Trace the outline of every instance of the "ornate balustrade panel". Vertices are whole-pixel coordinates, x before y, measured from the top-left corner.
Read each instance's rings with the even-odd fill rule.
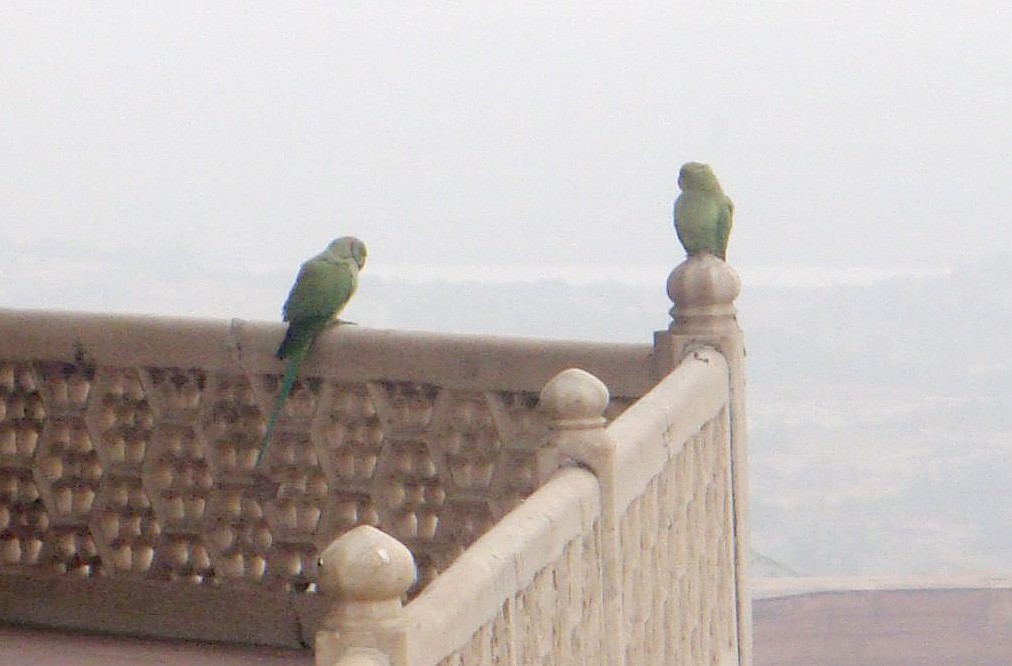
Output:
[[[538,573],[527,588],[508,599],[494,618],[479,629],[465,646],[439,662],[440,666],[487,666],[539,664],[547,666],[571,664],[575,666],[586,664],[604,663],[600,642],[604,636],[602,629],[603,601],[600,578],[600,531],[596,528],[583,539],[571,542],[558,560]]]
[[[620,520],[626,641],[626,664],[683,664],[687,666],[715,662],[736,652],[734,550],[729,534],[732,505],[726,411],[722,411],[689,440],[650,483],[642,496],[632,502]]]
[[[417,559],[422,587],[538,485],[537,452],[545,443],[547,422],[535,408],[538,389],[556,372],[571,365],[588,366],[620,386],[608,408],[616,415],[649,386],[650,347],[401,333],[343,326],[322,336],[286,404],[263,468],[268,481],[253,474],[253,462],[283,369],[272,353],[284,330],[278,325],[0,310],[0,575],[34,579],[58,577],[124,582],[122,598],[140,596],[128,587],[140,581],[184,582],[212,590],[233,589],[272,594],[315,590],[315,554],[336,536],[360,523],[378,526],[409,546]],[[129,631],[172,636],[155,612],[146,626],[129,625]],[[100,618],[79,612],[71,624],[80,628],[116,628]],[[17,604],[2,605],[7,620],[30,621]],[[290,632],[264,639],[288,644],[302,639]]]
[[[595,471],[565,467],[482,536],[397,616],[376,625],[378,643],[346,644],[343,649],[401,645],[391,653],[394,663],[427,666],[431,664],[669,664],[730,663],[739,661],[734,556],[732,463],[729,418],[729,368],[723,356],[713,349],[700,347],[607,428],[601,415],[610,403],[607,388],[591,374],[573,368],[559,374],[541,390],[541,406],[552,415],[551,440],[565,460],[576,460]],[[353,597],[335,606],[335,617],[353,617],[357,611]],[[328,644],[343,631],[339,622],[335,634],[321,639]]]
[[[467,552],[406,608],[410,621],[411,664],[475,665],[584,664],[603,663],[602,641],[607,640],[601,627],[605,612],[602,585],[599,485],[593,475],[581,469],[571,468],[561,471],[471,547]]]
[[[729,420],[728,367],[722,355],[711,349],[700,349],[686,357],[676,369],[607,429],[615,444],[615,508],[617,512],[619,584],[622,594],[624,661],[629,664],[667,664],[738,663],[733,516],[734,505]]]

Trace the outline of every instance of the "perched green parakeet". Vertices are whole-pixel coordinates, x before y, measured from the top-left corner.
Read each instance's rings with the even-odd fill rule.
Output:
[[[709,165],[690,161],[682,166],[679,173],[678,184],[682,192],[674,202],[674,225],[679,239],[689,256],[707,251],[720,259],[726,259],[726,251],[733,220],[733,202],[725,195]]]
[[[276,353],[277,358],[287,361],[279,392],[268,420],[266,431],[255,465],[259,464],[269,444],[277,418],[294,384],[300,365],[308,354],[317,336],[325,329],[347,304],[357,288],[359,270],[365,265],[366,248],[363,242],[354,237],[343,237],[332,241],[324,251],[303,263],[283,308],[283,320],[290,323],[285,336]]]

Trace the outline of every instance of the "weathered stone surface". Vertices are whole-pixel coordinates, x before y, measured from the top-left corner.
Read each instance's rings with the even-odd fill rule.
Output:
[[[421,575],[412,595],[448,566],[464,549],[540,484],[537,457],[547,438],[547,417],[536,409],[538,392],[551,375],[579,361],[622,386],[608,408],[618,414],[649,386],[650,347],[642,345],[610,345],[405,333],[341,326],[322,337],[305,367],[283,412],[261,475],[251,469],[282,367],[273,356],[282,325],[0,310],[0,578],[102,580],[103,591],[120,585],[123,600],[143,581],[209,588],[211,595],[232,589],[261,598],[316,591],[318,552],[336,537],[359,525],[379,526],[412,549]],[[145,626],[87,614],[59,613],[61,626],[168,635],[159,614],[173,607],[153,600],[136,616],[150,618]],[[19,616],[21,604],[0,604],[0,619],[45,622],[38,614]],[[278,642],[278,632],[267,632],[265,642]]]

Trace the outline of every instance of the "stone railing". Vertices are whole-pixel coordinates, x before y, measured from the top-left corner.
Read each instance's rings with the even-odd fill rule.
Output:
[[[282,367],[272,356],[282,326],[0,310],[0,621],[86,630],[296,647],[315,641],[318,664],[387,663],[750,663],[750,621],[745,587],[748,536],[741,335],[733,316],[738,279],[722,261],[701,254],[675,269],[667,287],[678,311],[670,330],[656,334],[653,347],[410,333],[341,326],[321,336],[289,400],[260,472],[252,466]]]

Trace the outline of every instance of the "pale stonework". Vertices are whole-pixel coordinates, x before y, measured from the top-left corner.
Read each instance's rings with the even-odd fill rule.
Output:
[[[657,333],[652,347],[399,332],[341,325],[321,335],[281,416],[262,472],[251,467],[282,367],[273,356],[282,325],[0,310],[0,619],[14,623],[144,636],[292,647],[316,644],[316,664],[749,664],[751,643],[747,588],[747,456],[744,433],[743,352],[733,304],[740,283],[725,262],[699,254],[675,270],[667,286],[677,305],[671,329]]]

